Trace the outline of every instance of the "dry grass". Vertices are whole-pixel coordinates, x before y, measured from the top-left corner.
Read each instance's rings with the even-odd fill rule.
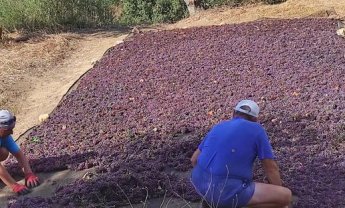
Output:
[[[321,17],[340,18],[345,17],[345,3],[341,0],[289,0],[283,3],[274,5],[266,5],[262,4],[256,5],[250,5],[231,9],[227,8],[219,8],[202,11],[189,18],[168,26],[169,29],[176,28],[182,28],[203,26],[228,24],[245,22],[268,18],[291,18],[314,17]]]
[[[26,42],[20,42],[8,41],[0,46],[0,104],[1,108],[6,108],[16,112],[20,106],[20,102],[17,101],[23,99],[34,83],[32,78],[35,78],[43,76],[45,72],[49,71],[52,67],[57,65],[63,61],[75,48],[77,41],[77,39],[72,36],[66,35],[50,35],[48,36],[44,36],[33,38]]]

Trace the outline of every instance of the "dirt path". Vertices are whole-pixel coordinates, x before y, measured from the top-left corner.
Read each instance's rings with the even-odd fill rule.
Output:
[[[80,35],[74,35],[73,49],[66,47],[61,49],[60,45],[55,46],[54,49],[60,48],[62,54],[65,48],[71,52],[65,51],[65,56],[59,58],[60,62],[42,66],[49,66],[49,70],[47,69],[35,74],[35,66],[31,67],[31,71],[25,71],[19,75],[12,70],[5,70],[0,68],[0,77],[7,77],[20,80],[15,83],[19,84],[6,89],[11,92],[0,95],[11,95],[8,105],[16,104],[17,108],[15,110],[18,120],[14,136],[16,137],[23,133],[28,129],[40,123],[38,119],[41,114],[49,114],[57,105],[63,96],[74,82],[83,74],[92,67],[94,62],[100,59],[106,50],[125,38],[127,34],[116,32],[101,32],[88,34]],[[245,22],[258,19],[271,18],[281,18],[318,17],[345,17],[345,5],[343,0],[290,0],[282,4],[270,6],[264,5],[253,6],[231,9],[221,8],[205,11],[198,13],[194,16],[174,24],[162,26],[166,29],[182,28]],[[45,181],[42,185],[34,190],[31,196],[50,196],[56,188],[56,184],[62,184],[82,177],[86,171],[78,172],[67,171],[38,175]],[[2,49],[0,52],[0,63],[5,65],[5,67],[11,67],[16,64],[20,64],[28,59],[39,59],[40,54],[34,53],[30,56],[24,56],[20,57],[15,53],[12,55]],[[0,207],[4,207],[7,202],[5,198],[13,194],[7,189],[4,189],[0,194]],[[185,204],[185,202],[178,200],[173,200],[168,207],[179,207],[172,204]],[[148,202],[153,206],[160,205],[163,199],[159,199]],[[35,44],[42,48],[41,42]],[[16,63],[8,63],[7,60],[11,60]],[[134,207],[142,207],[142,205],[137,205]],[[196,203],[191,206],[196,208]],[[46,61],[52,61],[52,59],[46,59]],[[43,45],[44,49],[48,46]]]

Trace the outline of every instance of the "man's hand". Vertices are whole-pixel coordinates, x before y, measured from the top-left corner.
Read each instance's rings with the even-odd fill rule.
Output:
[[[29,188],[33,188],[39,185],[40,184],[39,179],[39,178],[32,173],[29,173],[25,175],[25,185]]]
[[[16,183],[12,185],[11,186],[11,187],[14,193],[18,194],[19,195],[24,195],[29,193],[30,191],[26,186]]]
[[[279,171],[279,168],[277,164],[274,160],[270,159],[263,159],[262,161],[263,167],[265,171],[267,177],[270,184],[281,186],[282,186],[282,182]]]
[[[191,162],[193,167],[195,167],[196,163],[197,165],[197,161],[199,154],[202,152],[198,149],[196,149],[196,150],[193,154],[191,158]]]

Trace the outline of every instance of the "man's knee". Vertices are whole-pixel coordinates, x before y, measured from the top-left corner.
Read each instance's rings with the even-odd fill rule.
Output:
[[[280,190],[279,191],[277,190],[278,195],[275,196],[277,196],[275,201],[277,205],[282,206],[280,207],[285,207],[289,205],[291,203],[292,199],[292,193],[290,189],[284,187],[280,187]]]
[[[9,154],[8,150],[4,148],[1,147],[0,150],[0,162],[4,161],[8,158]]]
[[[278,207],[284,207],[290,204],[292,197],[291,191],[287,188],[279,186],[269,185],[271,184],[256,183],[255,187],[255,191],[253,196],[251,200],[249,202],[250,207],[260,207],[262,204],[266,204],[275,205]]]
[[[292,193],[290,189],[287,188],[286,187],[282,193],[281,200],[281,204],[282,206],[286,206],[290,204],[292,200]]]

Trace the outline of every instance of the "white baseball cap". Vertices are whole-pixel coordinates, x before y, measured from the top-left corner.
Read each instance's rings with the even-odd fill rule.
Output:
[[[239,102],[234,109],[236,111],[241,112],[254,117],[258,117],[260,109],[257,103],[251,100],[243,100]]]
[[[0,110],[0,128],[5,129],[13,129],[15,125],[16,121],[16,117],[9,111],[7,110]]]

